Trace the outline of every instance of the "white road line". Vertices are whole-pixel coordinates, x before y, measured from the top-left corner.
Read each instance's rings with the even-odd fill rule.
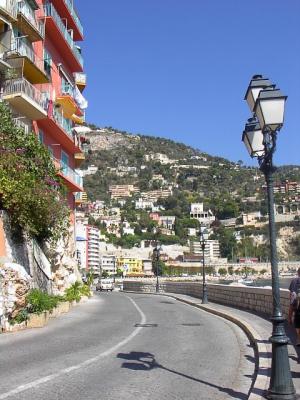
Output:
[[[61,370],[56,373],[46,376],[23,385],[21,385],[14,389],[0,395],[0,400],[8,398],[12,396],[33,388],[69,373],[83,368],[94,363],[107,356],[113,353],[133,339],[140,331],[143,327],[137,327],[129,336],[120,342],[104,352],[95,357],[89,359],[81,363]],[[141,316],[141,320],[140,324],[146,324],[146,316],[140,308],[133,299],[125,295],[133,304]]]

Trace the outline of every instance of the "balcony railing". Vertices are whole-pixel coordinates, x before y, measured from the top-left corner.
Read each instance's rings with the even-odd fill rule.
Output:
[[[75,10],[71,1],[69,0],[64,0],[69,10],[69,11],[73,18],[75,22],[78,29],[83,36],[83,27],[79,18]]]
[[[58,125],[60,125],[67,134],[73,139],[72,128],[73,128],[72,123],[71,121],[63,117],[61,113],[55,110],[54,109],[53,116]]]
[[[83,66],[83,58],[72,38],[69,33],[66,27],[63,23],[62,20],[53,5],[53,4],[49,3],[44,6],[44,10],[46,18],[47,17],[52,17],[61,33],[67,42],[81,66]]]
[[[20,1],[19,3],[18,1],[18,8],[17,6],[18,13],[22,14],[33,27],[39,32],[42,37],[44,37],[45,32],[44,31],[44,24],[37,20],[34,12],[30,6],[24,1]]]
[[[14,19],[18,18],[17,17],[17,5],[16,0],[0,0],[0,11],[3,10],[4,12],[5,13],[9,15]]]
[[[8,53],[16,53],[20,55],[20,56],[27,57],[31,62],[35,64],[37,68],[45,74],[46,74],[46,72],[44,68],[44,60],[38,58],[34,52],[33,48],[29,45],[27,40],[24,38],[16,38],[13,42],[11,48],[11,52]]]
[[[18,118],[13,118],[13,121],[16,127],[17,127],[24,130],[25,133],[28,134],[30,130],[30,128],[28,124],[26,124],[23,120],[22,122],[22,117],[16,117]]]
[[[75,182],[78,186],[83,187],[83,181],[82,177],[78,174],[71,168],[66,164],[60,160],[61,173],[73,182]]]
[[[21,93],[27,96],[45,110],[46,110],[47,100],[45,93],[42,93],[29,82],[24,78],[19,78],[15,79],[9,80],[3,82],[3,95],[12,95]]]
[[[70,95],[73,99],[74,95],[74,87],[70,84],[66,83],[61,85],[61,91],[62,95]]]
[[[86,84],[87,77],[85,73],[81,73],[77,72],[73,74],[75,82],[75,84],[81,86],[85,86]]]

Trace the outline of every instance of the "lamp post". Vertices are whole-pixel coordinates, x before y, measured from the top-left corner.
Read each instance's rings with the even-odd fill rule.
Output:
[[[159,273],[159,263],[161,248],[157,246],[159,245],[157,243],[156,246],[153,250],[153,260],[155,265],[156,277],[156,293],[160,292],[159,291],[159,277],[158,279]]]
[[[208,238],[208,232],[205,226],[200,226],[199,237],[200,235],[200,243],[202,251],[202,275],[203,279],[202,292],[202,304],[207,304],[208,302],[207,289],[206,281],[205,268],[205,249],[206,241]]]
[[[288,346],[288,339],[285,332],[284,321],[281,308],[276,241],[276,235],[274,209],[273,174],[276,169],[273,164],[273,155],[276,149],[276,142],[278,133],[283,126],[284,118],[284,108],[287,97],[268,80],[260,75],[255,75],[250,82],[246,94],[245,98],[253,115],[246,124],[243,134],[242,139],[251,157],[255,157],[258,159],[259,167],[265,177],[267,188],[267,193],[269,220],[270,252],[272,279],[273,313],[271,318],[273,327],[270,341],[272,344],[272,353],[271,374],[270,383],[267,395],[268,399],[285,400],[295,400],[295,390],[292,379],[289,362],[287,344]]]

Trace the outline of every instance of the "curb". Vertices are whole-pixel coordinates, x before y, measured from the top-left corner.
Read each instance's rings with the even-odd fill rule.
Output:
[[[266,399],[266,394],[270,378],[269,373],[271,369],[271,358],[266,355],[271,355],[271,345],[266,345],[263,340],[263,339],[253,327],[246,321],[238,318],[222,310],[222,311],[214,309],[212,305],[216,303],[211,303],[208,305],[196,304],[195,302],[180,298],[173,294],[157,293],[151,293],[139,292],[123,290],[122,292],[140,294],[159,295],[172,298],[184,303],[200,309],[207,312],[228,320],[237,325],[244,331],[254,348],[255,362],[255,368],[253,382],[248,394],[248,400],[255,400]]]

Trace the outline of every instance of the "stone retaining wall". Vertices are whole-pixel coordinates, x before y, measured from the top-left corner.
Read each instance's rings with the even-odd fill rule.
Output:
[[[272,315],[272,290],[267,288],[263,288],[239,286],[232,286],[216,284],[207,284],[208,296],[209,301],[257,312],[263,313],[268,315]],[[198,282],[170,282],[166,281],[160,283],[160,292],[164,292],[182,294],[188,295],[199,298],[202,298],[202,283]],[[123,290],[142,292],[151,293],[155,293],[155,283],[150,282],[124,281],[123,286]],[[289,302],[289,291],[285,289],[281,289],[281,302],[283,315],[286,318],[288,314]]]

